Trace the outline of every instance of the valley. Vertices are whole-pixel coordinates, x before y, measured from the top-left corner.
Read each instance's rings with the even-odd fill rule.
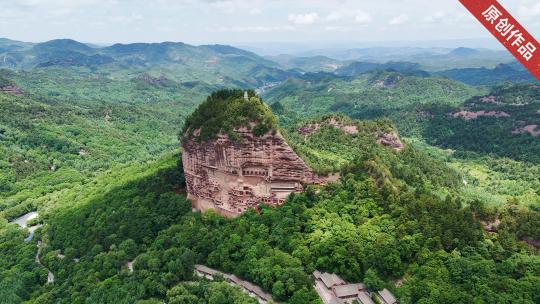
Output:
[[[201,264],[254,285],[279,303],[321,304],[315,286],[314,270],[336,274],[348,282],[364,282],[369,297],[386,288],[402,303],[539,303],[540,275],[538,245],[540,238],[540,140],[540,85],[502,52],[460,49],[367,49],[322,55],[308,54],[267,57],[226,45],[194,46],[182,43],[116,44],[97,48],[70,39],[31,44],[0,38],[0,186],[0,303],[149,303],[257,303],[256,299],[218,275],[210,281],[194,273]],[[216,207],[233,192],[242,197],[231,214],[220,213]],[[210,207],[194,212],[194,196],[212,200]]]

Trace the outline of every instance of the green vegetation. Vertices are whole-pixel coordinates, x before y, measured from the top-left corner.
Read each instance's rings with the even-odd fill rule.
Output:
[[[253,53],[225,45],[212,45],[194,46],[183,43],[164,42],[160,43],[149,43],[117,44],[106,47],[92,47],[76,41],[67,39],[58,39],[42,43],[26,45],[22,48],[11,47],[3,48],[0,41],[0,55],[3,59],[0,63],[0,67],[6,67],[15,69],[72,72],[92,74],[101,77],[126,80],[130,79],[137,75],[146,73],[156,77],[164,76],[182,83],[195,81],[228,86],[239,86],[246,85],[255,86],[270,82],[280,81],[287,78],[292,73],[279,69],[276,63],[265,59]]]
[[[194,136],[199,140],[206,140],[213,139],[217,134],[222,133],[228,134],[233,139],[237,137],[233,130],[238,127],[246,127],[252,129],[256,136],[261,136],[271,131],[276,133],[277,123],[276,119],[266,104],[264,104],[260,98],[256,96],[254,91],[230,90],[221,90],[211,94],[186,120],[182,132],[188,136]],[[247,99],[243,97],[246,92],[248,94]]]
[[[538,86],[532,85],[504,85],[492,88],[470,86],[447,79],[428,77],[418,69],[430,64],[435,69],[457,58],[456,66],[466,65],[486,54],[461,48],[449,54],[431,55],[420,63],[354,64],[342,69],[343,77],[328,73],[304,74],[280,70],[277,65],[248,52],[223,45],[192,47],[181,43],[116,45],[97,49],[68,39],[35,44],[0,39],[1,64],[15,70],[0,70],[0,84],[16,84],[25,92],[22,96],[0,93],[0,298],[0,303],[51,304],[151,303],[254,304],[255,300],[219,279],[211,282],[194,276],[193,267],[197,262],[233,274],[260,286],[282,303],[320,304],[310,274],[314,270],[334,272],[352,282],[362,281],[372,288],[388,287],[404,303],[540,303],[540,259],[534,247],[540,238],[540,167],[538,139],[528,134],[511,134],[514,130],[540,122]],[[232,135],[234,127],[250,126],[257,136],[279,129],[294,149],[318,174],[339,173],[340,180],[325,186],[309,186],[304,193],[291,195],[281,208],[262,207],[230,220],[211,212],[193,213],[183,191],[182,163],[178,151],[178,131],[207,140],[222,132]],[[265,93],[270,108],[250,90],[246,101],[243,90],[219,90],[197,108],[203,97],[225,85],[244,87],[281,81],[293,76]],[[328,58],[305,58],[286,62],[309,70],[332,69],[338,62]],[[40,213],[29,225],[43,224],[27,242],[28,231],[8,222],[32,210]],[[390,132],[402,134],[405,148],[399,152],[376,143],[379,134]],[[483,117],[467,121],[447,114],[462,111],[505,111],[508,118]],[[324,122],[331,117],[344,124],[357,126],[358,134],[348,134]],[[319,123],[322,127],[309,136],[300,135],[297,127]],[[375,121],[356,121],[343,116],[327,116],[332,111]],[[467,82],[492,80],[471,72]],[[55,282],[48,282],[49,270]],[[492,94],[496,99],[481,99]]]
[[[540,165],[531,163],[526,163],[502,157],[496,157],[488,155],[481,155],[473,153],[463,154],[454,150],[437,148],[429,145],[423,141],[409,137],[408,141],[418,149],[423,151],[439,161],[447,163],[452,168],[461,173],[464,185],[461,189],[461,195],[471,200],[478,200],[490,206],[495,206],[502,207],[509,203],[516,203],[529,206],[534,209],[538,209],[540,205],[540,181],[537,176],[540,176]]]
[[[439,78],[428,78],[413,76],[406,76],[393,72],[378,71],[352,78],[344,77],[338,77],[332,74],[307,74],[300,78],[292,78],[265,93],[263,97],[270,103],[280,102],[285,108],[306,116],[323,115],[329,112],[340,112],[357,119],[372,119],[388,117],[395,121],[399,129],[406,123],[414,124],[414,121],[400,119],[402,114],[413,112],[420,106],[425,104],[458,105],[470,97],[482,94],[486,90],[475,88],[450,80]]]
[[[389,120],[371,121],[356,121],[343,116],[332,115],[309,121],[300,125],[313,124],[320,125],[321,129],[309,136],[302,135],[294,131],[286,133],[289,142],[297,153],[317,172],[324,175],[336,172],[349,172],[356,162],[365,161],[374,164],[383,164],[388,168],[380,171],[378,166],[375,166],[368,171],[374,177],[384,180],[389,179],[389,173],[396,175],[414,186],[423,187],[425,182],[441,187],[455,188],[461,183],[459,174],[446,166],[443,162],[431,159],[425,154],[408,146],[402,152],[397,152],[376,142],[379,134],[395,132]],[[349,134],[326,123],[331,118],[345,125],[354,126],[358,129],[358,134]]]
[[[155,162],[141,164],[136,162],[116,166],[98,175],[93,181],[75,186],[66,190],[59,197],[55,192],[44,196],[37,207],[46,225],[30,244],[23,242],[23,231],[10,224],[2,223],[0,227],[1,242],[0,291],[2,303],[18,303],[30,299],[30,303],[133,303],[140,299],[167,299],[169,303],[185,303],[186,299],[206,300],[210,303],[253,303],[250,297],[223,283],[211,283],[202,281],[197,283],[176,285],[193,279],[193,267],[198,255],[183,245],[163,251],[159,232],[182,220],[191,210],[191,204],[182,196],[172,191],[178,187],[182,171],[178,166],[178,154],[173,154]],[[40,259],[43,266],[38,267],[35,262],[36,250],[36,238],[42,238]],[[54,284],[46,284],[48,268],[55,276]],[[135,260],[133,274],[128,270],[127,262]]]
[[[446,70],[435,73],[438,76],[446,77],[472,85],[494,85],[509,82],[517,83],[524,82],[534,83],[536,80],[528,70],[523,67],[518,61],[507,64],[500,64],[492,69],[484,68],[486,67],[474,68],[466,68]]]
[[[409,77],[405,77],[394,86],[378,88],[362,85],[353,86],[357,90],[345,89],[363,79],[369,79],[367,74],[356,78],[336,78],[328,75],[310,76],[311,83],[293,79],[269,91],[266,95],[279,115],[280,124],[287,127],[295,125],[297,121],[320,112],[334,111],[346,113],[361,118],[371,118],[388,117],[393,121],[402,136],[406,136],[416,147],[443,162],[447,162],[461,174],[467,184],[461,191],[464,196],[470,199],[478,199],[489,205],[501,206],[509,202],[516,201],[520,204],[530,206],[539,206],[540,185],[538,175],[540,149],[538,137],[534,137],[527,133],[513,135],[513,132],[529,125],[540,125],[540,116],[537,112],[540,108],[538,86],[533,84],[512,85],[508,84],[488,89],[482,88],[473,88],[461,85],[455,87],[446,95],[436,87],[426,87],[427,84],[444,83],[448,80],[424,79],[424,86],[414,86],[412,81],[405,82]],[[449,115],[461,111],[506,112],[510,117],[481,117],[469,120]],[[414,93],[404,94],[405,98],[387,102],[384,94],[399,94],[406,88]],[[339,104],[334,102],[340,98],[359,101],[356,106],[349,102]],[[302,107],[303,100],[312,102],[307,106],[296,112],[296,107]],[[315,149],[321,158],[315,161],[324,161],[328,157]],[[339,154],[340,149],[332,149],[329,154],[334,157]],[[337,159],[330,167],[339,167],[341,160]],[[442,93],[438,97],[432,98],[433,94],[438,91]],[[433,149],[434,145],[448,150]],[[386,102],[376,104],[382,99]],[[307,96],[320,96],[311,98]]]
[[[12,85],[13,83],[13,82],[5,78],[0,76],[0,88],[1,88]]]
[[[108,79],[90,80],[83,76],[74,76],[65,81],[59,72],[48,75],[40,72],[17,72],[3,71],[5,78],[16,80],[17,85],[24,87],[24,96],[0,93],[0,205],[0,214],[9,220],[35,208],[44,194],[56,192],[92,180],[99,171],[107,169],[116,164],[137,160],[142,162],[159,158],[162,154],[178,147],[177,132],[187,114],[194,108],[194,104],[203,98],[202,91],[178,87],[165,87],[140,80],[128,81],[117,81]]]
[[[460,108],[448,107],[435,107],[426,109],[430,114],[423,125],[417,126],[428,143],[439,146],[457,149],[462,153],[472,152],[495,155],[533,163],[540,163],[540,141],[529,133],[513,134],[518,130],[528,125],[540,125],[540,116],[537,112],[540,108],[540,91],[536,85],[508,85],[494,88],[489,95],[494,97],[494,101],[487,101],[482,97],[475,97],[468,100]],[[506,113],[509,117],[480,117],[476,119],[465,120],[460,117],[453,117],[447,114],[459,111],[480,112],[478,111]]]
[[[305,193],[291,196],[282,208],[263,207],[259,215],[251,211],[236,219],[227,220],[213,213],[190,213],[190,205],[183,196],[171,191],[181,179],[178,155],[171,155],[151,164],[134,163],[116,167],[102,174],[93,182],[70,189],[61,196],[49,195],[39,210],[46,225],[38,235],[43,241],[42,263],[56,275],[55,284],[45,285],[45,270],[30,263],[32,245],[10,257],[17,268],[10,267],[1,271],[18,272],[18,280],[29,277],[34,279],[17,283],[34,292],[19,293],[12,288],[2,290],[7,296],[33,300],[28,303],[129,303],[141,300],[173,301],[177,296],[193,299],[192,294],[204,299],[215,286],[196,283],[193,287],[180,282],[192,279],[193,263],[202,263],[237,275],[270,291],[276,299],[290,303],[320,303],[312,288],[309,275],[314,269],[335,272],[352,281],[366,280],[374,284],[383,283],[398,295],[402,303],[471,303],[473,299],[489,302],[495,299],[520,299],[524,303],[538,302],[537,286],[539,281],[538,256],[516,239],[531,237],[538,233],[538,221],[524,210],[504,213],[499,234],[485,235],[475,215],[488,218],[491,212],[478,203],[466,208],[455,194],[441,195],[439,185],[428,183],[434,173],[425,172],[424,184],[408,183],[411,167],[429,160],[427,155],[418,154],[416,158],[383,160],[380,149],[372,148],[360,159],[353,161],[341,181],[318,191],[310,189]],[[11,242],[22,244],[22,234],[11,235]],[[219,294],[235,298],[233,291],[221,290]],[[25,256],[32,268],[20,269]],[[1,286],[11,285],[10,276],[4,276]],[[402,280],[402,287],[395,287],[390,281]],[[132,274],[126,266],[128,261],[134,261]]]

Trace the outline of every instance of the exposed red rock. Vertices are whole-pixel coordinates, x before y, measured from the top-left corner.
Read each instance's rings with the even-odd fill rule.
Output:
[[[353,135],[358,134],[358,127],[353,124],[346,124],[339,121],[334,117],[330,117],[323,121],[324,123],[334,127],[334,128],[339,129],[343,131],[348,134]],[[297,129],[298,133],[308,137],[318,131],[321,127],[321,123],[310,123],[312,124],[307,124]]]
[[[137,77],[137,78],[142,81],[150,85],[164,85],[168,83],[169,81],[170,80],[163,76],[155,77],[154,77],[148,74],[143,74]]]
[[[536,137],[540,136],[540,127],[537,125],[527,125],[527,126],[520,128],[518,128],[512,131],[513,134],[523,134],[527,133],[534,137]]]
[[[429,118],[433,117],[433,114],[430,113],[426,111],[420,111],[418,112],[417,113],[418,117],[423,118]]]
[[[511,116],[507,113],[503,111],[485,111],[480,111],[475,112],[467,111],[462,111],[450,114],[454,117],[457,118],[457,117],[461,117],[466,120],[470,120],[475,119],[482,116],[493,117],[499,118],[510,117]]]
[[[487,96],[480,98],[480,101],[486,103],[498,104],[502,104],[503,103],[499,102],[496,96],[490,95],[492,96]]]
[[[501,223],[500,219],[496,218],[498,219],[496,219],[492,221],[480,221],[485,231],[490,232],[497,232]]]
[[[397,85],[403,78],[404,77],[400,75],[394,76],[396,77],[387,76],[383,79],[381,79],[374,81],[373,86],[373,87],[378,88],[386,88],[391,89],[397,87]]]
[[[377,142],[382,145],[387,147],[391,147],[397,151],[399,151],[403,150],[404,146],[399,137],[395,132],[390,132],[388,133],[381,133],[378,135]]]
[[[9,85],[11,86],[0,87],[0,92],[8,93],[17,95],[21,95],[23,94],[22,90],[18,87],[17,86],[13,86]]]
[[[183,153],[182,157],[188,197],[193,203],[193,207],[199,210],[215,209],[218,213],[228,217],[236,217],[251,207],[257,209],[260,203],[272,206],[282,205],[289,194],[303,191],[303,183],[318,184],[323,184],[325,179],[317,176],[292,149],[279,133],[274,134],[268,133],[260,137],[254,136],[252,132],[244,127],[234,129],[240,140],[232,141],[227,134],[219,134],[215,140],[198,142],[189,137],[182,138]]]
[[[536,240],[531,238],[524,238],[522,240],[524,241],[528,244],[534,247],[538,250],[540,250],[540,240]]]

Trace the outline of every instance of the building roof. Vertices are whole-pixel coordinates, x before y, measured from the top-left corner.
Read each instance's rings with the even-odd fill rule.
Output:
[[[375,304],[374,302],[371,298],[367,292],[363,291],[361,291],[358,295],[358,300],[360,304]]]
[[[195,265],[195,269],[200,272],[204,274],[212,275],[220,274],[226,279],[233,283],[242,287],[248,291],[253,293],[262,299],[268,301],[273,300],[270,294],[266,293],[258,286],[251,283],[247,281],[243,281],[234,274],[230,274],[222,273],[218,271],[203,265]]]
[[[320,277],[322,281],[325,285],[327,288],[331,288],[334,286],[340,285],[344,285],[346,283],[340,277],[335,274],[323,273],[322,273]]]
[[[316,270],[313,272],[313,276],[317,279],[320,279],[321,273],[320,271]]]
[[[341,300],[335,297],[333,297],[329,300],[328,304],[342,304],[345,303]]]
[[[362,284],[348,284],[346,285],[342,285],[334,286],[333,289],[334,292],[337,297],[340,298],[348,297],[357,296],[360,291],[360,289],[362,286]]]
[[[388,289],[384,288],[382,291],[378,291],[379,296],[383,299],[386,304],[392,304],[397,303],[397,301],[393,295]]]

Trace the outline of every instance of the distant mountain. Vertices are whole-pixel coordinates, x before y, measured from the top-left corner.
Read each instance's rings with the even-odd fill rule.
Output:
[[[379,63],[365,62],[354,62],[346,66],[340,68],[336,70],[336,74],[342,76],[356,76],[370,72],[375,71],[392,71],[399,72],[405,75],[410,76],[414,76],[429,77],[430,75],[428,72],[421,70],[419,63],[405,62],[393,62],[391,61],[383,64]]]
[[[267,56],[266,58],[273,61],[278,63],[282,68],[289,69],[294,69],[305,72],[317,72],[319,71],[332,72],[343,66],[345,64],[341,61],[324,56],[300,57],[289,55],[282,54],[277,56]]]
[[[4,39],[0,41],[0,67],[6,67],[16,69],[49,68],[59,67],[70,68],[82,73],[98,73],[104,76],[127,78],[146,73],[159,76],[164,76],[180,82],[203,81],[212,84],[257,87],[270,82],[283,81],[292,74],[281,69],[277,63],[261,57],[251,52],[225,45],[212,45],[194,46],[177,42],[149,43],[117,44],[105,47],[94,47],[69,39],[59,39],[36,44],[23,44],[9,41]]]
[[[512,61],[508,52],[483,49],[461,48],[452,49],[438,48],[400,47],[378,47],[341,50],[327,50],[306,52],[300,56],[285,55],[262,57],[252,52],[227,45],[207,45],[195,46],[179,42],[118,44],[102,47],[83,43],[70,39],[58,39],[36,44],[4,39],[0,39],[0,68],[23,69],[67,69],[76,74],[95,75],[117,79],[128,79],[147,74],[153,77],[164,77],[180,83],[186,83],[202,81],[210,85],[259,88],[271,86],[303,73],[330,72],[340,76],[356,76],[373,71],[393,71],[408,75],[426,77],[432,74],[457,80],[474,85],[495,84],[507,81],[524,82],[532,78],[524,71],[511,66],[499,65]]]
[[[418,62],[422,67],[424,69],[431,72],[450,69],[467,68],[492,68],[501,63],[507,63],[514,60],[513,56],[505,50],[474,49],[466,48],[456,48],[444,54],[422,55],[417,55],[409,57],[406,61]]]
[[[0,38],[0,53],[5,52],[22,50],[23,49],[28,48],[32,46],[32,43],[17,41],[4,38]]]
[[[461,47],[453,50],[449,53],[450,55],[459,56],[465,56],[476,55],[480,53],[478,50],[469,48]]]
[[[96,50],[83,43],[81,43],[71,39],[57,39],[51,40],[46,42],[35,44],[31,50],[36,53],[53,52],[60,51],[58,50],[73,52],[77,52],[87,54],[95,52]]]
[[[522,65],[517,62],[506,64],[498,64],[494,69],[480,68],[474,68],[454,69],[438,72],[435,75],[441,76],[456,80],[473,85],[492,85],[507,82],[512,82],[516,83],[525,82],[536,82],[536,80]]]
[[[493,87],[489,93],[470,98],[461,105],[454,107],[430,107],[423,110],[423,117],[417,120],[422,128],[422,137],[426,139],[428,143],[464,153],[471,151],[476,153],[496,155],[533,163],[540,163],[540,114],[540,86],[533,84],[506,84]]]
[[[399,128],[404,128],[411,122],[402,119],[402,114],[422,105],[429,104],[458,105],[468,98],[483,93],[478,89],[456,81],[437,77],[429,77],[407,76],[401,73],[377,70],[364,73],[357,76],[340,76],[330,73],[310,73],[297,77],[291,78],[266,92],[262,95],[269,104],[279,102],[286,111],[294,112],[302,116],[316,116],[331,112],[340,112],[358,119],[373,119],[385,117],[392,118]]]
[[[512,61],[513,57],[505,50],[476,49],[468,48],[458,48],[454,49],[444,48],[393,47],[372,47],[370,48],[342,49],[328,50],[317,50],[300,53],[296,56],[326,56],[333,59],[343,61],[355,61],[384,63],[390,61],[403,61],[414,62],[420,64],[421,68],[429,72],[457,68],[476,68],[480,67],[493,68],[498,64]]]
[[[326,56],[336,60],[349,61],[353,60],[358,61],[379,61],[400,60],[402,58],[419,55],[431,55],[444,54],[448,52],[448,49],[440,48],[427,48],[405,47],[370,47],[368,48],[338,49],[328,49],[308,51],[297,54],[297,56],[303,56],[307,57],[312,56]]]

